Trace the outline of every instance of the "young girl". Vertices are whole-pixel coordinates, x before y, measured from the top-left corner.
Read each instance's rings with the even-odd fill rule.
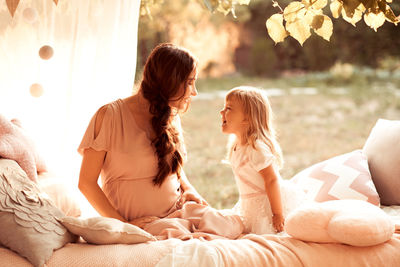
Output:
[[[232,134],[232,138],[228,144],[228,159],[232,167],[240,196],[237,206],[244,222],[246,233],[265,234],[283,231],[286,214],[304,199],[300,192],[280,178],[279,170],[283,162],[281,148],[276,140],[274,128],[272,122],[272,111],[267,97],[263,91],[252,87],[237,87],[229,91],[226,97],[224,108],[221,112],[223,133]]]

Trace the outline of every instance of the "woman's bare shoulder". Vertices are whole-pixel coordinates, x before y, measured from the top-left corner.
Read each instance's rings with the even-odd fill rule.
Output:
[[[103,105],[102,108],[101,106],[97,112],[97,114],[95,124],[95,135],[96,137],[99,133],[105,116],[106,110],[107,112],[108,105]]]

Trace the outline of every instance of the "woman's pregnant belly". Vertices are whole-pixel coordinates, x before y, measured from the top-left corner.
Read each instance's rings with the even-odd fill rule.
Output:
[[[125,219],[129,221],[138,218],[146,216],[153,216],[162,217],[166,216],[175,205],[180,196],[180,184],[176,175],[168,176],[161,186],[154,185],[152,181],[153,177],[134,179],[118,179],[112,183],[106,184],[103,189],[112,204]]]

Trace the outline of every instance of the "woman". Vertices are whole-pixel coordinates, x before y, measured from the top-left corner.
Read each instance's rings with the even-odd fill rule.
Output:
[[[129,222],[142,228],[158,218],[178,216],[182,217],[185,212],[176,213],[187,201],[195,201],[197,206],[192,206],[190,210],[202,209],[206,211],[212,208],[203,209],[207,202],[203,199],[189,182],[184,173],[182,166],[186,156],[179,117],[178,113],[187,111],[191,101],[191,97],[197,95],[195,84],[197,76],[197,61],[189,51],[171,44],[161,44],[154,49],[147,60],[144,68],[143,79],[137,94],[124,99],[119,99],[100,108],[93,117],[78,149],[83,156],[79,180],[79,188],[95,209],[103,216],[115,218],[125,222]],[[97,184],[100,173],[102,178],[102,189]],[[215,219],[220,222],[220,214]]]

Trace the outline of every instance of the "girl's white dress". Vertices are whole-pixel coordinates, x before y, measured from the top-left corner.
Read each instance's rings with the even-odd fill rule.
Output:
[[[242,218],[245,226],[246,233],[265,234],[275,233],[272,223],[272,213],[270,203],[265,189],[264,180],[259,172],[273,163],[274,157],[269,148],[266,144],[258,140],[255,144],[256,149],[249,145],[243,146],[237,146],[231,155],[230,161],[238,188],[239,192],[239,200],[235,207],[238,211]],[[285,219],[289,212],[302,204],[305,199],[305,194],[292,183],[279,177],[283,212]]]

